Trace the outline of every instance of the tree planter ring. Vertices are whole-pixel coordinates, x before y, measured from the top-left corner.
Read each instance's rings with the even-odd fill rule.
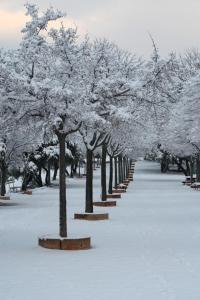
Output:
[[[28,191],[23,191],[22,194],[28,195],[32,195],[33,194],[31,190],[26,190]]]
[[[90,237],[78,238],[53,238],[46,236],[48,237],[43,237],[39,238],[38,242],[40,246],[48,249],[63,250],[87,250],[91,248],[91,239]]]
[[[109,218],[109,214],[107,213],[75,213],[74,215],[74,219],[84,220],[91,221],[95,221],[108,220]]]
[[[121,197],[121,193],[114,193],[112,194],[107,194],[106,197],[108,199],[120,199]]]
[[[123,184],[127,186],[129,186],[127,185],[131,182],[127,179],[123,181]]]
[[[10,200],[10,196],[0,196],[0,200]]]
[[[126,190],[127,186],[127,184],[124,184],[122,183],[118,185],[113,189],[122,189]]]
[[[122,189],[118,188],[117,189],[113,189],[113,193],[120,193],[118,194],[122,193],[126,193],[126,189]]]
[[[102,207],[113,207],[117,206],[117,202],[115,201],[99,201],[97,202],[93,202],[94,207],[95,206]]]

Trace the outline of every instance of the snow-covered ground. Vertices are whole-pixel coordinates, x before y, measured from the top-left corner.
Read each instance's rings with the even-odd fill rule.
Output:
[[[0,207],[0,300],[53,300],[58,298],[73,300],[116,300],[120,299],[141,300],[200,300],[200,193],[180,184],[183,176],[170,174],[160,174],[158,163],[141,161],[137,163],[134,183],[130,185],[128,191],[118,202],[118,208],[98,208],[98,211],[110,212],[110,221],[92,222],[73,220],[73,213],[83,211],[84,205],[84,189],[85,179],[69,179],[67,192],[68,198],[68,205],[69,233],[76,235],[91,235],[93,249],[86,251],[73,252],[49,250],[37,246],[37,237],[41,235],[58,233],[58,188],[43,188],[34,190],[33,196],[17,194],[12,194],[12,205]],[[95,200],[99,200],[100,170],[95,172]]]

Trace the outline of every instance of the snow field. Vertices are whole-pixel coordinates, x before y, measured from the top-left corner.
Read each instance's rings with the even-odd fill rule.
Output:
[[[199,253],[200,245],[200,212],[199,193],[181,185],[183,176],[171,174],[160,174],[158,164],[151,162],[137,162],[134,182],[130,184],[127,192],[117,201],[118,205],[116,208],[95,208],[95,211],[110,212],[110,221],[92,222],[73,220],[73,213],[84,211],[84,189],[85,179],[69,179],[67,192],[68,204],[68,228],[70,235],[91,235],[93,249],[86,251],[58,251],[45,249],[37,246],[38,236],[49,234],[56,234],[58,230],[58,188],[43,188],[34,190],[33,196],[17,194],[12,194],[12,206],[0,207],[0,235],[1,239],[0,248],[0,266],[1,270],[0,287],[0,300],[38,300],[45,299],[52,300],[60,297],[71,300],[110,300],[114,299],[155,300],[198,300],[200,296],[200,257]],[[95,200],[99,200],[100,190],[100,170],[96,170],[95,174],[94,185]]]

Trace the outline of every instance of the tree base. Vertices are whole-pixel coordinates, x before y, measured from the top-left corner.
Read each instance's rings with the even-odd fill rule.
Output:
[[[22,194],[31,195],[33,194],[31,190],[26,190],[28,191],[23,191]]]
[[[80,238],[57,238],[45,237],[41,237],[43,238],[39,238],[38,242],[40,246],[48,249],[63,250],[87,250],[91,248],[91,239],[90,237]]]
[[[126,184],[120,183],[122,184],[116,185],[118,186],[114,188],[118,189],[122,189],[126,190],[127,188],[127,184]]]
[[[118,189],[113,189],[113,193],[120,193],[118,194],[122,193],[125,193],[127,191],[124,189],[116,188]]]
[[[123,182],[123,184],[127,185],[127,187],[130,182],[129,179],[125,179]]]
[[[74,215],[74,219],[84,220],[91,221],[95,221],[108,220],[109,218],[109,214],[107,213],[75,213]]]
[[[121,198],[121,193],[114,193],[112,194],[107,194],[106,197],[108,199],[117,199]]]
[[[128,174],[127,178],[130,179],[128,178],[133,178],[133,174]]]
[[[0,196],[0,200],[10,200],[10,196]]]
[[[93,202],[94,207],[95,206],[104,207],[114,207],[118,204],[117,203],[116,201],[99,201],[97,202]]]

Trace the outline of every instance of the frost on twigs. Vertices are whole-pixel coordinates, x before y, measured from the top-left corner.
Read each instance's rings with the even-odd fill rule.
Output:
[[[40,30],[44,30],[47,29],[48,24],[50,21],[54,21],[65,16],[65,15],[63,12],[56,10],[53,9],[53,7],[48,8],[43,14],[39,15],[39,10],[37,6],[38,5],[28,3],[26,4],[25,5],[26,11],[26,15],[31,17],[31,21],[26,23],[26,24],[25,28],[22,29],[22,33],[24,33],[28,36],[33,35],[38,35],[40,31]]]

